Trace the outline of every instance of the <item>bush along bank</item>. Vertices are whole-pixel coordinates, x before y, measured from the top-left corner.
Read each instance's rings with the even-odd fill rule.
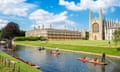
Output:
[[[39,37],[16,37],[15,36],[14,41],[38,41],[38,40],[42,41],[46,41],[47,39],[45,37],[41,36]]]

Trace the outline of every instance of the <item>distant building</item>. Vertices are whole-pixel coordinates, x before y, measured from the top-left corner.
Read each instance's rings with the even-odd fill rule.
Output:
[[[113,38],[113,33],[119,26],[120,28],[120,22],[116,21],[106,20],[108,19],[104,20],[102,16],[103,16],[102,12],[102,8],[99,13],[99,18],[97,18],[93,19],[92,17],[92,13],[90,10],[89,19],[89,40],[112,40]]]
[[[64,29],[60,29],[46,28],[45,29],[43,28],[41,29],[35,29],[28,31],[27,31],[25,36],[28,37],[32,36],[33,37],[38,37],[43,36],[47,38],[48,39],[59,39],[57,40],[64,39],[81,39],[81,32],[77,31],[68,30]]]

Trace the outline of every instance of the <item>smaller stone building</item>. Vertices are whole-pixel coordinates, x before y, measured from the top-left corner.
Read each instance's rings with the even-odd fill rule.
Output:
[[[26,37],[30,36],[28,37],[32,36],[33,37],[38,37],[43,36],[50,40],[51,39],[59,39],[57,40],[64,39],[81,39],[81,32],[77,31],[68,30],[64,29],[56,29],[50,28],[47,28],[43,29],[37,29],[31,30],[26,32]]]

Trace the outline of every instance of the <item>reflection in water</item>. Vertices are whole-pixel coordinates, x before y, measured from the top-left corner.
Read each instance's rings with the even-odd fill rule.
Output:
[[[17,55],[21,58],[25,60],[31,61],[31,62],[40,66],[42,71],[45,72],[120,72],[120,68],[117,67],[120,67],[120,60],[116,59],[113,59],[110,61],[114,62],[114,65],[113,64],[113,63],[108,63],[110,64],[103,66],[105,65],[101,66],[103,65],[96,65],[89,63],[84,63],[75,59],[79,58],[77,57],[81,57],[85,56],[91,58],[96,57],[100,59],[100,57],[98,56],[89,55],[85,54],[81,54],[69,52],[63,52],[59,55],[55,56],[50,54],[50,50],[47,50],[39,51],[38,48],[34,48],[22,46],[18,46],[17,49],[17,51],[16,51],[12,54]],[[113,66],[115,65],[117,66]]]
[[[105,72],[105,65],[101,65],[101,68],[102,72]]]

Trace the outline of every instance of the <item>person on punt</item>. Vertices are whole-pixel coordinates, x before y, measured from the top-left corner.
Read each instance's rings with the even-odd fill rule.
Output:
[[[59,48],[55,48],[55,51],[58,52],[59,50]]]
[[[97,58],[93,58],[89,61],[91,62],[95,62],[99,60]]]
[[[86,57],[82,57],[83,60],[86,60]]]
[[[101,62],[105,62],[106,58],[106,54],[104,52],[102,55]]]

